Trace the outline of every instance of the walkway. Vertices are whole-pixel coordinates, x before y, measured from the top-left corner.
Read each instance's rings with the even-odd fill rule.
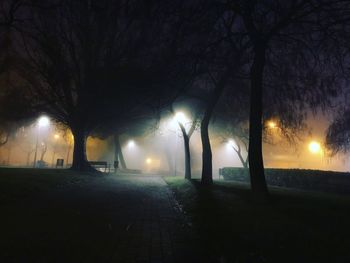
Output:
[[[7,262],[140,262],[201,262],[196,257],[197,253],[194,249],[191,229],[187,226],[185,218],[178,210],[172,194],[161,177],[127,176],[120,177],[114,176],[110,176],[102,178],[92,178],[89,182],[41,195],[16,205],[17,209],[3,207],[2,211],[0,231],[2,232],[0,262]]]

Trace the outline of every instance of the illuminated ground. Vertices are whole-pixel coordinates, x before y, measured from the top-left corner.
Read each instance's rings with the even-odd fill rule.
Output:
[[[184,217],[179,211],[173,196],[161,177],[145,177],[137,176],[119,177],[113,176],[101,177],[83,176],[66,171],[38,170],[0,169],[0,203],[1,207],[0,232],[0,240],[1,262],[197,262],[191,232]]]

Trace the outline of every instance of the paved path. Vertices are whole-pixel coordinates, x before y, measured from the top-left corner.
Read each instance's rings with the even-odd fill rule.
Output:
[[[18,204],[2,208],[0,230],[2,236],[0,242],[1,262],[155,262],[201,262],[194,256],[198,254],[194,249],[191,229],[186,225],[186,220],[178,210],[172,194],[161,177],[130,176],[126,177],[109,176],[102,178],[93,178],[88,182],[66,189],[56,190],[48,194],[41,194],[36,197]]]

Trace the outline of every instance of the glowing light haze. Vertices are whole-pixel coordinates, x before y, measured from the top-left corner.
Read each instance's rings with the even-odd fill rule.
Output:
[[[46,116],[41,116],[38,120],[38,126],[41,127],[46,127],[50,125],[50,119]]]
[[[316,154],[321,152],[321,147],[320,143],[316,141],[312,141],[311,143],[310,141],[309,148],[308,146],[310,152],[313,154]]]
[[[184,154],[182,133],[179,126],[179,122],[184,124],[186,130],[190,127],[192,121],[186,111],[179,110],[173,115],[168,115],[160,120],[159,128],[142,135],[132,138],[127,133],[121,137],[122,151],[128,168],[141,170],[147,173],[155,173],[174,174],[174,169],[178,175],[182,175],[184,171]],[[64,159],[65,164],[72,162],[72,154],[74,142],[70,131],[64,131],[58,127],[46,116],[42,116],[34,122],[20,129],[13,135],[8,143],[0,148],[0,165],[31,167],[33,163],[36,142],[38,138],[37,156],[41,156],[42,151],[46,148],[44,160],[50,168],[55,163],[57,158]],[[331,158],[326,156],[322,144],[324,136],[324,128],[320,128],[320,122],[317,118],[314,122],[310,121],[316,131],[310,135],[306,135],[299,144],[292,147],[287,145],[263,143],[264,162],[267,168],[290,168],[350,171],[348,156],[340,154]],[[242,165],[234,149],[237,145],[234,138],[222,138],[215,128],[210,130],[210,138],[212,146],[213,164],[213,171],[216,176],[220,167],[238,167]],[[87,156],[90,161],[106,161],[112,164],[114,160],[114,144],[111,138],[100,139],[89,137],[87,141]],[[190,140],[192,169],[194,177],[200,176],[202,150],[199,130],[196,130]],[[265,125],[275,131],[278,126],[277,121],[273,120],[273,124],[268,120]],[[279,136],[274,131],[270,136]],[[241,153],[246,156],[244,146]],[[211,127],[216,127],[214,122]],[[48,147],[43,147],[43,143]]]

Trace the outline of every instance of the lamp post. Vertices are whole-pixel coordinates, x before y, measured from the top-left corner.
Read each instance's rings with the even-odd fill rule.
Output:
[[[57,142],[59,138],[59,136],[60,135],[56,134],[54,136],[54,145],[53,150],[52,163],[52,167],[56,166],[55,165],[54,162],[56,151]]]
[[[50,122],[49,118],[45,116],[42,116],[38,119],[37,124],[37,131],[36,142],[34,158],[33,168],[37,167],[36,166],[37,158],[37,153],[39,141],[39,139],[41,128],[43,128],[49,126]]]

